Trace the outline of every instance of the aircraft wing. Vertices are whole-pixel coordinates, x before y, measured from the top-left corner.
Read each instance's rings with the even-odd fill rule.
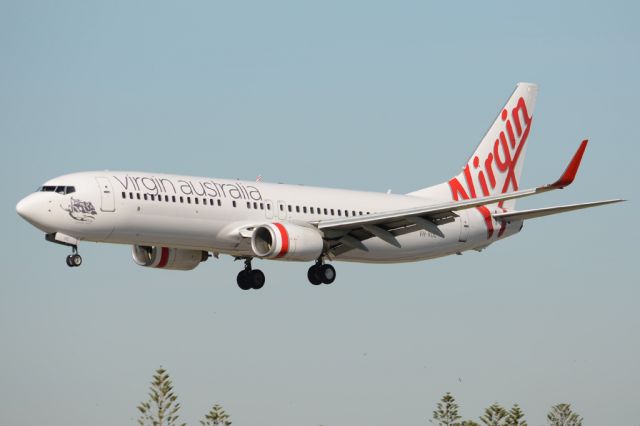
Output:
[[[333,241],[332,250],[335,255],[354,249],[367,250],[361,241],[376,236],[394,246],[399,247],[396,236],[423,229],[443,238],[444,236],[437,226],[452,221],[457,217],[456,211],[482,206],[512,199],[521,198],[563,188],[571,184],[574,180],[588,142],[584,139],[560,178],[553,183],[529,189],[491,196],[429,205],[422,207],[387,211],[363,216],[347,217],[320,221],[314,224],[325,233],[325,238]],[[616,199],[598,204],[586,205],[582,207],[568,206],[563,211],[616,202]],[[545,214],[552,214],[551,209]],[[508,213],[502,218],[506,220]]]

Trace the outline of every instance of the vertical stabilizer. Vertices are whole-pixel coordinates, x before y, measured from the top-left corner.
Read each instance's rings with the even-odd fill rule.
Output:
[[[518,83],[517,87],[483,138],[473,154],[463,168],[462,172],[448,182],[453,200],[459,200],[499,194],[518,190],[523,166],[528,137],[532,122],[538,88],[535,84],[527,83]],[[513,209],[516,200],[503,201],[499,206],[505,209]]]

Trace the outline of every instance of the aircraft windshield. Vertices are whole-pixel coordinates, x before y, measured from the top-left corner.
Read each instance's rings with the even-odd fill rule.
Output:
[[[38,188],[39,189],[35,192],[55,192],[61,194],[70,194],[75,192],[75,187],[73,186],[43,186]]]

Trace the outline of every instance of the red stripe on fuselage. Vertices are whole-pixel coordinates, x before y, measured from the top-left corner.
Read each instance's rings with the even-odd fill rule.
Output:
[[[280,252],[276,257],[281,258],[279,257],[284,257],[287,253],[289,249],[289,238],[288,233],[286,229],[282,224],[278,223],[274,223],[275,227],[276,226],[280,233],[282,241],[282,246]]]
[[[477,209],[482,215],[484,219],[487,229],[487,239],[490,239],[492,237],[494,230],[493,226],[493,222],[491,214],[489,210],[486,206],[482,205],[483,206],[478,206]]]
[[[162,247],[161,250],[161,257],[160,261],[156,267],[157,268],[163,268],[167,265],[169,258],[169,249],[166,247]]]
[[[501,221],[501,226],[498,234],[498,238],[502,237],[502,236],[506,230],[507,224],[508,223],[504,220]],[[508,211],[507,210],[503,208],[502,211],[504,212]]]

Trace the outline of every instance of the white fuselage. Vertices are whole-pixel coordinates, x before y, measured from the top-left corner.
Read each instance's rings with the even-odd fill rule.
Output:
[[[46,233],[61,233],[85,241],[192,249],[243,257],[254,256],[248,239],[240,236],[239,229],[276,221],[307,226],[325,220],[343,217],[361,216],[390,210],[417,207],[451,200],[450,192],[441,185],[434,186],[432,191],[421,191],[420,196],[380,193],[291,185],[136,172],[112,172],[106,171],[69,174],[49,180],[43,187],[74,187],[74,192],[65,194],[52,191],[35,192],[21,201],[23,211],[28,211],[27,220]],[[363,262],[404,262],[422,260],[485,247],[498,239],[514,234],[521,229],[522,221],[510,224],[504,232],[487,235],[487,222],[476,209],[460,210],[455,220],[439,225],[442,237],[425,230],[418,230],[397,236],[400,248],[375,237],[363,240],[367,250],[353,249],[336,256],[335,260]]]

